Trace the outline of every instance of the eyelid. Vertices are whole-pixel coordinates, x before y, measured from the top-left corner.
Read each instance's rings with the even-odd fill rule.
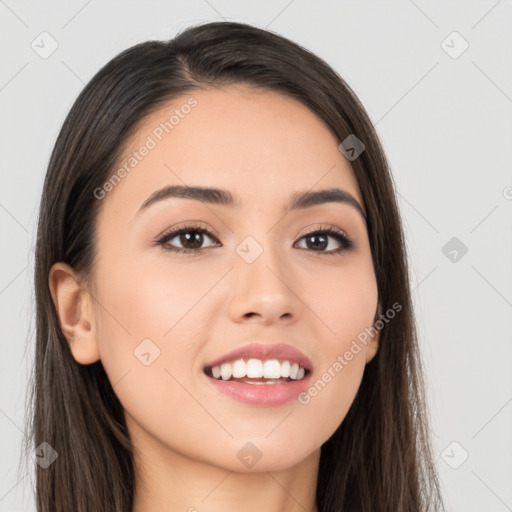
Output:
[[[157,241],[176,231],[183,229],[203,229],[210,232],[218,240],[218,235],[214,229],[210,226],[201,221],[190,220],[192,221],[186,221],[182,223],[178,223],[171,226],[156,237]],[[309,226],[313,226],[315,222],[304,227],[294,238],[298,239],[308,235],[314,233],[328,229],[332,229],[343,235],[347,238],[351,240],[346,231],[332,224],[322,224],[318,227],[309,229]]]
[[[210,226],[201,221],[191,220],[172,225],[159,235],[156,238],[157,241],[176,231],[179,231],[183,229],[201,229],[207,231],[213,235],[218,241],[218,236],[215,230]]]
[[[302,238],[305,236],[321,231],[329,230],[330,229],[335,231],[339,234],[344,235],[347,239],[351,239],[346,232],[342,229],[332,224],[328,224],[324,223],[317,227],[308,229],[310,225],[311,227],[317,223],[312,223],[302,229],[296,237],[297,238]]]

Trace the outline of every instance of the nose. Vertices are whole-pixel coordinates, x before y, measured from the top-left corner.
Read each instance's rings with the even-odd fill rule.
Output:
[[[232,320],[238,323],[249,321],[266,325],[270,325],[278,322],[289,324],[297,321],[302,303],[298,295],[298,280],[292,274],[292,270],[275,251],[267,247],[251,264],[236,256],[235,268],[230,274],[230,284],[232,292],[229,304],[229,313]]]

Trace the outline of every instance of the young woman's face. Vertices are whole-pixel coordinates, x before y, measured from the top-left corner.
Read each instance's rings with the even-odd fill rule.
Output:
[[[94,269],[95,333],[102,363],[124,409],[133,441],[140,449],[157,457],[173,454],[239,472],[277,470],[293,466],[318,450],[340,425],[356,395],[366,363],[375,355],[377,338],[359,346],[349,361],[345,357],[359,334],[372,325],[377,307],[377,287],[365,222],[357,208],[347,202],[326,202],[288,210],[293,195],[339,188],[364,205],[349,163],[337,147],[339,143],[322,121],[300,103],[275,92],[249,90],[239,85],[224,88],[194,91],[153,114],[139,128],[126,154],[137,152],[114,187],[106,186],[97,223],[97,256]],[[248,344],[286,344],[301,352],[311,362],[311,372],[302,383],[258,384],[223,383],[205,375],[205,367],[229,352]],[[155,192],[170,186],[188,186],[221,189],[232,196],[234,204],[168,196],[144,205]],[[351,249],[334,233],[305,236],[328,228],[343,233],[352,243]],[[244,391],[246,399],[228,394],[227,387]],[[185,233],[163,237],[186,226]],[[295,355],[276,358],[295,362]]]

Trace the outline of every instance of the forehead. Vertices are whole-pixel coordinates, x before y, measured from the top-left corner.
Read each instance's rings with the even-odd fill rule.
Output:
[[[350,193],[362,204],[358,185],[349,163],[338,149],[339,142],[323,121],[304,105],[298,101],[271,90],[256,90],[239,84],[216,89],[193,90],[166,104],[141,122],[134,136],[127,142],[123,156],[116,169],[125,164],[125,177],[106,195],[109,202],[129,201],[134,212],[147,197],[157,189],[169,184],[213,186],[231,191],[243,204],[277,202],[280,208],[293,192],[323,188],[338,187]]]

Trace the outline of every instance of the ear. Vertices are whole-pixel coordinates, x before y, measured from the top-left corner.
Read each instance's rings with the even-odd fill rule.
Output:
[[[53,265],[49,273],[49,286],[61,329],[70,346],[74,358],[79,364],[87,365],[96,362],[100,359],[100,354],[96,334],[96,327],[90,294],[83,288],[80,278],[69,265],[60,262]]]
[[[377,333],[372,336],[370,336],[366,346],[366,363],[370,362],[375,356],[377,354],[380,336],[380,329],[377,329]],[[380,319],[382,313],[381,304],[379,300],[376,314],[374,319],[373,328],[378,319]]]

